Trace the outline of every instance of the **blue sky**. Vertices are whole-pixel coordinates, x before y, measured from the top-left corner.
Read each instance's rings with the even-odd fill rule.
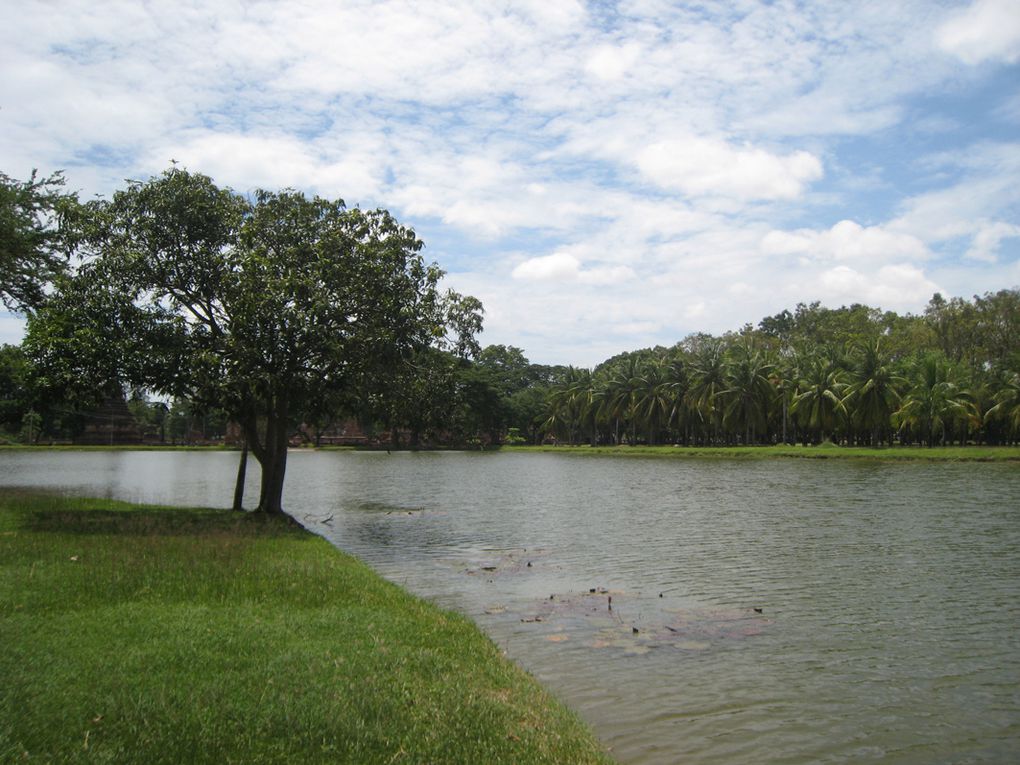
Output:
[[[108,195],[127,179],[157,175],[174,159],[238,191],[292,187],[368,207],[385,207],[417,231],[453,289],[480,297],[487,311],[483,343],[513,344],[535,362],[591,366],[618,352],[677,341],[694,331],[723,332],[813,299],[831,306],[860,302],[902,312],[920,312],[934,292],[966,297],[1020,284],[1020,1],[928,2],[576,2],[569,0],[214,2],[0,2],[5,6],[0,34],[0,169],[15,178],[62,169],[82,196]],[[23,321],[0,314],[0,341],[19,342]]]

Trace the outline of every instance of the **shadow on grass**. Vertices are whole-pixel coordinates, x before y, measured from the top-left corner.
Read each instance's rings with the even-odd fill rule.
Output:
[[[27,516],[23,524],[26,530],[38,532],[56,532],[66,534],[107,534],[149,536],[199,536],[227,534],[241,536],[278,537],[300,535],[298,528],[284,519],[278,519],[259,514],[230,516],[209,514],[204,512],[163,510],[123,511],[91,511],[33,510]]]
[[[27,531],[69,534],[110,534],[133,536],[202,536],[228,535],[243,537],[287,537],[298,539],[311,537],[290,517],[204,508],[180,508],[138,505],[111,500],[70,497],[18,490],[0,499],[0,509],[15,513],[19,525]]]

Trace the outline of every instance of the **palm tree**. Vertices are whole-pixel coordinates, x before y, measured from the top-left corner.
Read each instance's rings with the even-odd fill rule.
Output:
[[[940,440],[944,440],[947,428],[958,422],[976,421],[977,414],[968,391],[958,382],[959,374],[957,370],[941,352],[931,352],[918,358],[913,365],[911,386],[903,397],[900,408],[892,415],[893,424],[901,429],[910,428],[921,434],[929,447],[934,445],[937,433]]]
[[[710,423],[713,440],[718,437],[720,410],[717,400],[718,395],[726,388],[724,345],[720,342],[712,342],[706,344],[697,354],[692,364],[693,380],[689,395],[694,409],[702,421]]]
[[[569,367],[563,382],[551,389],[547,402],[548,415],[543,426],[548,430],[566,435],[567,439],[572,446],[577,444],[581,430],[592,423],[594,416],[594,390],[591,370]]]
[[[663,383],[667,395],[672,402],[667,425],[671,427],[675,421],[679,437],[686,446],[689,442],[689,426],[692,416],[692,408],[689,394],[692,386],[691,371],[688,363],[680,351],[674,356],[663,359],[665,379]]]
[[[824,441],[846,414],[846,409],[843,403],[843,392],[845,388],[842,369],[835,365],[831,357],[820,355],[809,358],[798,382],[798,392],[795,394],[791,410],[806,427],[816,433],[819,441]]]
[[[1015,435],[1020,429],[1020,372],[1014,372],[1005,377],[994,397],[996,404],[986,411],[986,419],[999,419],[1004,420]]]
[[[788,427],[790,423],[790,412],[800,376],[800,358],[793,350],[780,351],[776,360],[770,362],[772,369],[770,381],[779,402],[781,423],[780,438],[783,443],[789,443]],[[796,441],[795,433],[792,440]]]
[[[723,416],[725,422],[732,423],[738,427],[743,426],[744,434],[744,444],[749,445],[757,427],[763,429],[767,426],[767,417],[770,402],[776,393],[769,378],[773,371],[773,365],[767,361],[759,351],[755,350],[746,342],[734,348],[726,368],[726,379],[727,387],[718,394],[723,403]]]
[[[633,390],[633,405],[636,421],[645,427],[648,443],[654,445],[658,443],[660,433],[672,418],[674,405],[666,364],[661,360],[650,360],[643,363],[640,375],[634,381]]]
[[[638,417],[635,403],[637,391],[641,386],[641,370],[639,358],[635,355],[630,355],[626,360],[614,367],[605,382],[600,400],[599,417],[604,421],[614,423],[614,441],[620,443],[620,425],[622,421],[625,431],[629,431],[629,443],[634,444]]]
[[[906,384],[906,380],[895,372],[888,359],[881,351],[879,338],[873,342],[859,343],[850,366],[849,380],[843,402],[856,425],[870,432],[871,447],[877,447],[882,430],[889,428],[892,414],[898,408],[901,396],[899,391]]]

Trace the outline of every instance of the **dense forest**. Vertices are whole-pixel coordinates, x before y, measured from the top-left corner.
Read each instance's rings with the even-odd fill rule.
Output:
[[[476,439],[506,443],[735,445],[832,442],[851,445],[980,443],[1007,444],[1020,440],[1020,291],[1011,288],[966,300],[935,295],[922,315],[900,315],[860,305],[830,309],[817,303],[803,304],[721,336],[695,333],[670,346],[624,352],[590,369],[530,364],[518,347],[486,346],[475,358],[450,365],[445,384],[409,403],[422,419],[393,418],[391,423],[439,441]]]
[[[543,393],[543,408],[513,423],[532,439],[552,436],[567,443],[716,445],[832,442],[852,445],[977,443],[996,444],[1015,443],[1020,436],[1020,292],[1012,288],[969,300],[934,295],[922,316],[902,316],[861,305],[828,309],[816,303],[802,304],[720,337],[694,333],[670,348],[659,347],[620,354],[591,370],[567,368]]]
[[[63,191],[62,176],[22,181],[0,176],[0,296],[8,307],[28,316],[28,333],[22,345],[0,347],[0,438],[32,443],[76,440],[111,398],[120,398],[139,435],[151,443],[218,442],[235,422],[247,442],[265,441],[268,418],[276,443],[319,443],[341,423],[356,423],[365,443],[393,446],[470,446],[508,443],[736,445],[831,442],[850,445],[1016,443],[1020,440],[1020,290],[1006,289],[968,299],[933,296],[922,315],[901,315],[860,304],[835,308],[805,303],[719,336],[692,333],[675,344],[625,352],[590,369],[532,364],[518,347],[476,344],[483,309],[475,298],[436,290],[441,271],[419,258],[420,241],[383,211],[347,210],[344,204],[287,191],[244,198],[177,167],[145,183],[133,182],[110,201],[81,202]]]

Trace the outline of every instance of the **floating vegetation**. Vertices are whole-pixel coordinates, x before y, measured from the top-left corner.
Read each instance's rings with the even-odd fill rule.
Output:
[[[662,607],[660,597],[647,597],[600,587],[592,587],[585,592],[556,594],[536,602],[520,622],[526,624],[548,623],[553,631],[544,638],[552,642],[579,641],[590,648],[619,651],[626,655],[639,656],[661,647],[691,652],[708,650],[721,642],[750,638],[760,634],[773,622],[762,615],[763,609],[757,606],[746,609],[700,608],[671,609]]]
[[[496,550],[486,551],[469,561],[468,566],[464,569],[464,573],[473,576],[483,575],[491,578],[495,576],[511,576],[529,573],[536,568],[536,562],[548,554],[544,549],[515,548],[510,550]],[[463,561],[458,561],[458,565],[463,565]]]

